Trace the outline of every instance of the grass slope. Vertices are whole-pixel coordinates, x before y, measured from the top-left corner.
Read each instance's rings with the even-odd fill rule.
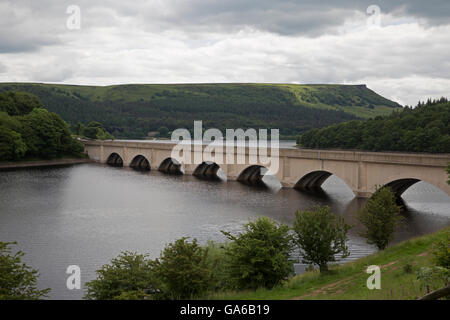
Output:
[[[72,124],[79,122],[85,123],[94,120],[101,122],[118,137],[139,137],[161,126],[166,126],[171,130],[180,127],[188,127],[195,120],[202,119],[206,127],[215,127],[222,130],[226,128],[279,128],[282,135],[296,135],[312,128],[318,128],[348,120],[372,117],[391,113],[394,109],[400,107],[397,103],[384,98],[363,85],[307,85],[285,84],[138,84],[103,86],[87,86],[29,83],[0,83],[0,91],[13,90],[30,92],[39,96],[46,108],[61,115],[65,120]]]
[[[282,286],[270,290],[262,289],[254,291],[231,292],[212,295],[207,298],[212,299],[293,299],[297,300],[312,299],[340,300],[347,299],[415,299],[426,294],[426,288],[422,288],[415,273],[419,268],[432,265],[432,256],[429,251],[433,242],[445,238],[445,232],[450,230],[450,227],[439,232],[410,240],[388,248],[381,252],[341,265],[332,267],[329,274],[321,275],[317,272],[310,272],[294,277]],[[378,265],[381,269],[381,290],[367,290],[366,282],[369,275],[365,271],[369,265]],[[412,265],[412,273],[405,272],[403,267],[407,264]]]

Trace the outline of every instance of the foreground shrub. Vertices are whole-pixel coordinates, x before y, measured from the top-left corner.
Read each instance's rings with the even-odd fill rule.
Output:
[[[0,242],[0,300],[14,300],[39,299],[47,296],[51,289],[38,290],[36,286],[38,275],[38,271],[28,266],[24,263],[21,260],[24,254],[22,251],[12,253],[11,245],[16,243],[6,242]]]
[[[302,263],[314,264],[319,266],[321,272],[328,271],[328,262],[336,261],[335,255],[341,254],[342,258],[349,256],[348,248],[346,245],[348,231],[351,227],[345,223],[343,217],[338,217],[332,213],[329,207],[315,207],[312,211],[307,210],[300,212],[296,211],[296,219],[294,223],[294,230],[297,235],[296,241],[302,254]]]
[[[211,291],[231,290],[235,288],[234,283],[230,277],[230,272],[229,267],[231,263],[231,257],[227,253],[227,247],[230,245],[227,243],[218,243],[211,241],[209,241],[206,246],[208,253],[207,258],[212,269],[212,282]]]
[[[234,236],[227,232],[221,231],[232,242],[226,247],[226,251],[230,258],[229,266],[230,278],[237,288],[255,288],[262,287],[271,288],[287,278],[293,271],[293,262],[290,258],[290,254],[293,247],[292,237],[289,233],[289,227],[283,224],[280,224],[266,217],[261,217],[254,222],[250,222],[244,225],[245,232],[238,235]]]
[[[448,285],[450,282],[450,270],[446,268],[438,266],[434,266],[430,267],[421,267],[417,273],[417,279],[419,280],[421,289],[423,289],[427,287],[431,290],[436,290]]]
[[[438,266],[444,267],[445,268],[450,269],[450,231],[446,231],[445,237],[441,240],[434,243],[432,247],[432,251],[434,263]]]
[[[87,292],[84,298],[97,300],[128,299],[141,299],[148,296],[147,292],[155,291],[159,287],[159,283],[153,271],[155,262],[147,258],[149,256],[126,251],[112,260],[110,264],[103,265],[100,269],[96,271],[97,275],[97,279],[91,281],[86,283]]]
[[[192,243],[186,242],[186,238],[182,238],[168,245],[167,245],[161,254],[160,258],[156,260],[156,271],[163,284],[163,292],[165,298],[169,298],[182,299],[196,297],[206,292],[211,285],[212,279],[212,269],[208,259],[208,249],[199,246],[195,238]]]
[[[366,227],[366,231],[360,234],[366,238],[369,244],[375,244],[379,250],[384,250],[392,239],[400,221],[404,218],[400,215],[401,207],[396,204],[395,194],[387,187],[381,187],[383,188],[378,188],[371,198],[367,201],[362,211],[358,213],[358,220]]]

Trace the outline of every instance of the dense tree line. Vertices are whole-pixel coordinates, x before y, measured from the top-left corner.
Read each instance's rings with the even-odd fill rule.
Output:
[[[83,149],[82,145],[77,141],[72,138],[68,124],[57,114],[50,112],[43,108],[38,97],[28,93],[20,92],[8,92],[4,93],[0,93],[0,161],[7,160],[19,160],[23,158],[52,158],[64,155],[79,154]]]
[[[444,153],[450,153],[450,103],[445,97],[437,100],[429,100],[425,103],[421,102],[414,108],[406,107],[387,116],[361,121],[351,121],[333,125],[322,129],[313,129],[301,135],[297,141],[300,146],[308,148],[324,148],[357,149],[372,151],[398,151]]]
[[[314,90],[303,90],[300,95],[309,102],[302,103],[293,92],[278,86],[234,84],[200,85],[160,85],[150,86],[126,85],[109,88],[95,87],[69,88],[62,86],[23,84],[5,84],[0,90],[19,88],[39,96],[47,109],[60,115],[74,127],[78,123],[88,123],[92,121],[100,121],[111,134],[118,138],[143,138],[150,132],[165,126],[171,131],[177,128],[193,129],[193,120],[203,120],[204,128],[217,128],[223,131],[227,128],[267,128],[278,128],[282,136],[295,136],[313,128],[320,128],[336,123],[358,119],[356,116],[343,111],[326,109],[326,104],[341,106],[353,106],[357,108],[368,108],[375,105],[382,105],[395,108],[397,104],[378,95],[364,87],[342,86],[338,88],[331,86],[324,86]],[[321,104],[322,108],[311,107],[314,104]]]

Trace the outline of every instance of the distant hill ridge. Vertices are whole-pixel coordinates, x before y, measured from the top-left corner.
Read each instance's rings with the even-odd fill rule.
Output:
[[[33,83],[0,83],[0,91],[12,90],[29,92],[38,96],[46,108],[61,115],[65,120],[74,125],[79,122],[100,121],[117,138],[142,138],[149,132],[164,126],[171,130],[182,127],[191,129],[195,120],[203,120],[204,128],[214,127],[223,130],[227,128],[278,128],[283,136],[294,136],[312,128],[319,128],[345,121],[389,114],[400,105],[379,95],[364,85],[304,84],[257,84],[253,83],[177,84],[133,84],[102,86],[89,86]]]

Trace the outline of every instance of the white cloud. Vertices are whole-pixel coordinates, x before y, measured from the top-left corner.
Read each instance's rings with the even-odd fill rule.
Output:
[[[53,6],[41,17],[33,15],[33,10],[8,6],[10,12],[20,12],[20,23],[14,24],[14,18],[0,35],[0,39],[9,37],[17,42],[14,50],[0,50],[0,63],[8,67],[0,76],[0,81],[36,81],[102,85],[124,83],[238,82],[305,83],[364,83],[379,93],[401,103],[412,104],[429,97],[450,96],[450,63],[446,54],[450,51],[450,25],[446,24],[433,26],[413,17],[400,15],[396,12],[382,15],[382,26],[378,28],[367,28],[365,12],[353,10],[348,5],[321,13],[320,18],[348,12],[344,19],[337,19],[334,26],[318,23],[314,30],[306,30],[297,22],[290,27],[304,32],[286,32],[288,26],[275,19],[284,13],[275,7],[270,11],[269,1],[265,5],[267,10],[275,15],[271,23],[286,31],[255,22],[261,11],[247,13],[249,24],[235,22],[225,14],[241,9],[241,16],[245,16],[249,5],[248,0],[235,7],[222,7],[217,3],[213,10],[209,6],[203,14],[199,8],[188,9],[185,16],[170,1],[145,2],[140,0],[131,8],[116,4],[106,7],[94,2],[82,8],[82,30],[66,30],[65,26],[65,5]],[[25,33],[33,27],[44,37],[38,37],[36,32]],[[213,15],[211,11],[224,10],[222,15]],[[201,23],[195,24],[192,17],[198,17]],[[312,8],[310,12],[314,17],[317,8]],[[178,16],[181,20],[178,24],[173,21]],[[217,24],[212,17],[217,17]]]

